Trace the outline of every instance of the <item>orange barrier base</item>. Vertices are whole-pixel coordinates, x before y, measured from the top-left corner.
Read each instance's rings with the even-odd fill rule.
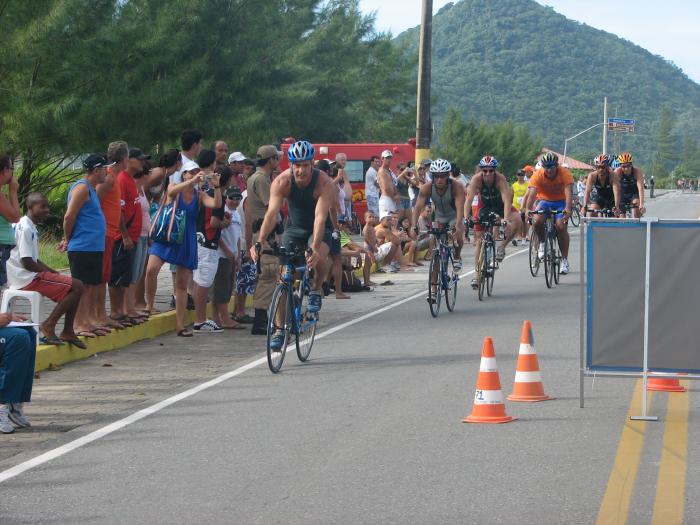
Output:
[[[649,377],[647,384],[647,391],[655,391],[678,392],[685,392],[686,388],[681,385],[678,379],[667,379],[653,378]]]

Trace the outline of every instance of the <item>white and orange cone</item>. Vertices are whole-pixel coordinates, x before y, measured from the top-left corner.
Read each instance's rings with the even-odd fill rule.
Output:
[[[506,414],[492,339],[486,336],[482,348],[482,354],[472,413],[462,422],[468,423],[505,423],[517,419]]]
[[[535,351],[531,323],[526,320],[523,324],[521,336],[518,360],[512,394],[507,397],[507,400],[521,402],[536,402],[553,399],[545,394],[540,372],[537,355]]]

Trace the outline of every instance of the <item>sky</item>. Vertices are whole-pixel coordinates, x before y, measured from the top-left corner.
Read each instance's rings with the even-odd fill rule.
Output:
[[[671,61],[683,70],[686,75],[700,84],[700,0],[537,0],[540,4],[550,6],[568,18],[617,35]],[[420,24],[422,0],[360,0],[360,6],[364,13],[376,12],[376,28],[382,31],[390,31],[395,35]],[[434,13],[450,2],[447,0],[433,0]]]

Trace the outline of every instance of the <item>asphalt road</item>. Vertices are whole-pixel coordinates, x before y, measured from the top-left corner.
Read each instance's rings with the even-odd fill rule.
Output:
[[[0,470],[0,523],[458,523],[462,524],[663,523],[657,502],[668,449],[671,417],[665,411],[670,394],[654,394],[650,410],[662,418],[641,428],[630,426],[627,417],[636,379],[587,379],[586,409],[579,408],[578,387],[579,349],[578,236],[572,237],[571,271],[554,290],[546,289],[543,277],[530,278],[526,254],[512,247],[496,278],[495,295],[481,303],[467,285],[470,275],[462,279],[456,311],[432,320],[423,296],[405,301],[317,340],[309,363],[301,364],[289,353],[281,374],[271,375],[264,363],[192,395],[72,451],[4,481]],[[467,425],[460,421],[471,412],[483,338],[493,337],[504,395],[511,392],[522,320],[531,319],[546,392],[557,399],[540,403],[507,403],[507,411],[519,420],[503,425]],[[700,523],[700,442],[698,386],[691,381],[686,423],[687,457],[681,458],[684,480],[679,511],[687,523]],[[696,218],[700,202],[698,195],[670,193],[650,204],[648,214],[669,218]],[[625,428],[645,436],[637,463],[615,462],[627,442]],[[600,510],[618,468],[630,497]],[[54,442],[52,447],[71,442],[95,428],[86,426]],[[425,288],[418,280],[405,294],[408,298]]]

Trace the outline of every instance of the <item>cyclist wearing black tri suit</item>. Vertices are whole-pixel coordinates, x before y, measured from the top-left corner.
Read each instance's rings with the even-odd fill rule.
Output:
[[[588,217],[597,216],[597,210],[604,209],[619,209],[619,198],[620,190],[616,175],[609,167],[611,160],[610,156],[606,154],[601,154],[595,158],[594,163],[597,170],[588,174],[584,196],[584,208],[588,209]]]
[[[618,160],[620,166],[615,171],[619,181],[621,190],[621,196],[620,203],[621,207],[633,205],[638,206],[632,209],[633,217],[640,218],[644,211],[643,172],[632,165],[632,155],[626,152],[619,155]]]

